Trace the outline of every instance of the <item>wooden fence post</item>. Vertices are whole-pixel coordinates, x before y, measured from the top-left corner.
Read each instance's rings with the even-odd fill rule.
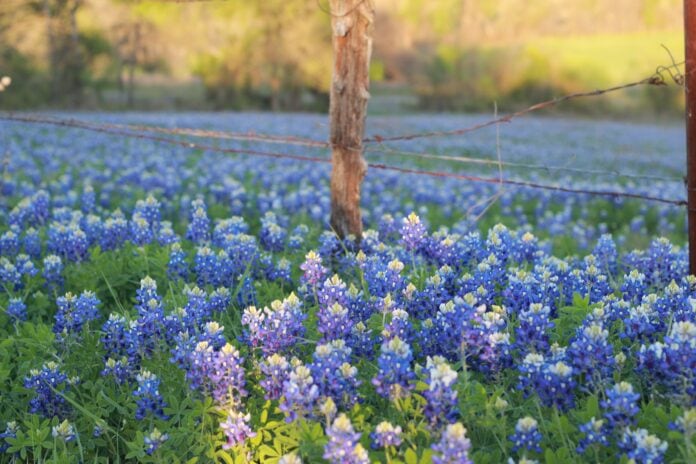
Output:
[[[369,71],[372,48],[372,32],[375,9],[373,0],[329,0],[332,19],[334,63],[330,95],[330,140],[332,149],[331,202],[331,226],[342,239],[352,234],[359,241],[362,235],[362,221],[360,211],[360,186],[367,170],[367,166],[363,156],[363,140],[367,105],[369,98]]]
[[[696,0],[684,0],[685,52],[685,75],[686,117],[687,173],[687,206],[690,274],[696,274]]]

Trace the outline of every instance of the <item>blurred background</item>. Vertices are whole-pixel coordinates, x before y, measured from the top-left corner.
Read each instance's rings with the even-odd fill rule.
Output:
[[[0,95],[1,109],[69,108],[74,109],[327,111],[332,57],[328,0],[229,0],[180,2],[121,0],[0,0],[0,74],[12,77],[12,85]],[[407,111],[450,111],[491,112],[495,101],[505,112],[561,94],[620,84],[650,76],[657,66],[671,64],[668,48],[677,62],[683,61],[682,0],[375,0],[377,11],[373,57],[371,114],[383,114]],[[562,110],[589,114],[681,117],[683,105],[680,87],[664,89],[641,87],[602,98],[568,103]]]

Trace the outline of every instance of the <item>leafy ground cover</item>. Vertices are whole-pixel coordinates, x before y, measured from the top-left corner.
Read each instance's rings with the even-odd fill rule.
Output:
[[[229,462],[442,463],[693,462],[696,457],[696,279],[687,275],[682,208],[627,199],[595,197],[382,172],[368,175],[363,201],[367,231],[361,245],[339,241],[326,227],[328,167],[200,151],[71,130],[3,124],[0,129],[9,157],[0,200],[0,420],[0,462]],[[681,198],[681,134],[677,128],[534,119],[506,128],[498,145],[490,132],[455,141],[420,142],[395,148],[492,159],[500,148],[506,162],[544,164],[538,171],[505,164],[504,176]],[[326,128],[314,117],[247,115],[94,115],[103,120],[246,129],[323,138]],[[466,124],[462,118],[376,118],[370,125],[377,134]],[[498,173],[499,166],[450,164],[446,169],[485,174]],[[631,179],[549,168],[631,172]],[[395,154],[367,152],[370,159],[394,161]]]

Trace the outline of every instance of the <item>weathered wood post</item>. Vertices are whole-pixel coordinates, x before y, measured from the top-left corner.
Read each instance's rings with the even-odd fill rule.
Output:
[[[687,184],[689,255],[690,274],[696,274],[696,0],[684,0],[685,52],[685,76],[686,112],[687,171]]]
[[[352,234],[359,241],[362,235],[362,223],[360,209],[360,186],[367,170],[367,166],[363,156],[363,139],[366,114],[369,97],[369,71],[372,48],[372,32],[375,9],[373,0],[330,0],[333,41],[334,62],[330,96],[330,140],[332,149],[331,202],[331,226],[342,239]]]

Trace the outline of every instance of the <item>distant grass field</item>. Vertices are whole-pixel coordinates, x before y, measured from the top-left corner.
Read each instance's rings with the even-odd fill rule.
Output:
[[[671,65],[671,60],[663,45],[671,52],[677,62],[682,61],[684,56],[683,36],[681,31],[667,31],[635,34],[582,36],[543,38],[526,43],[524,50],[526,56],[544,56],[549,60],[552,79],[556,80],[576,82],[580,84],[605,86],[638,79],[648,76],[660,65]]]

